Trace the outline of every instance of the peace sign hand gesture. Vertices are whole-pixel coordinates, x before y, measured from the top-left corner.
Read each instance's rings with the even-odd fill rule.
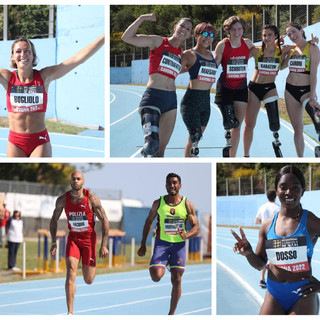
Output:
[[[246,256],[253,253],[252,247],[246,238],[245,234],[241,227],[239,227],[240,235],[241,233],[241,239],[238,235],[238,234],[231,229],[230,230],[232,234],[235,238],[237,241],[234,246],[233,251],[238,254],[242,254],[240,255]]]

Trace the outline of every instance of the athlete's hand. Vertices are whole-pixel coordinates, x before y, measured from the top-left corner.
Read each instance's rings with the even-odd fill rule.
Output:
[[[139,17],[146,21],[151,21],[155,22],[156,21],[156,17],[154,13],[149,13],[151,14],[144,14]]]
[[[137,252],[138,256],[145,256],[146,252],[146,246],[145,245],[141,245]]]
[[[311,282],[307,284],[298,289],[299,291],[299,296],[307,297],[315,293],[319,293],[320,291],[320,282],[314,277],[310,277],[312,278],[304,278],[301,280],[308,280]]]
[[[250,244],[246,238],[245,234],[242,228],[240,226],[239,229],[241,235],[241,239],[238,235],[238,234],[231,229],[230,231],[237,241],[234,246],[233,251],[238,254],[240,254],[244,256],[246,256],[249,254],[253,253],[252,248]]]
[[[311,38],[310,43],[313,44],[318,44],[319,42],[319,38],[318,37],[313,35],[313,33],[311,33]]]
[[[57,255],[56,254],[57,245],[56,244],[52,244],[50,250],[51,255],[53,256]]]
[[[183,231],[185,230],[183,230],[179,228],[178,227],[178,231],[182,239],[186,240],[188,238],[186,232]]]
[[[109,252],[106,246],[104,246],[104,245],[100,247],[99,253],[99,257],[102,258],[102,259],[107,257],[109,253]]]

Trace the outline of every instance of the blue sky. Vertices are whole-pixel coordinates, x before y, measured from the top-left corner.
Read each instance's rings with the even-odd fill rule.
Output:
[[[104,163],[102,169],[95,169],[85,173],[85,187],[92,189],[114,189],[121,190],[124,198],[136,199],[142,201],[144,206],[150,207],[155,199],[166,193],[165,184],[166,175],[171,172],[177,173],[181,176],[182,186],[180,193],[188,198],[195,206],[199,213],[211,213],[212,183],[212,174],[211,163],[181,163],[177,162],[169,163],[129,163],[122,162],[118,163]],[[79,164],[74,164],[78,168],[83,167],[83,163]]]

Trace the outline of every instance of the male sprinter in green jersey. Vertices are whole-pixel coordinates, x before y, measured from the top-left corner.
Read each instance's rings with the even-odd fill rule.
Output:
[[[146,241],[154,220],[157,216],[157,222],[155,238],[155,245],[153,255],[150,263],[149,270],[151,278],[154,282],[160,281],[165,272],[166,265],[169,263],[170,267],[172,287],[169,315],[174,315],[181,293],[181,280],[185,267],[186,255],[185,240],[199,235],[199,223],[195,212],[195,208],[193,204],[179,193],[181,186],[181,178],[176,173],[169,173],[166,178],[166,189],[168,194],[155,201],[154,202],[144,225],[141,245],[137,253],[140,256],[144,256],[146,252]],[[186,220],[188,220],[192,228],[187,233],[185,228]]]

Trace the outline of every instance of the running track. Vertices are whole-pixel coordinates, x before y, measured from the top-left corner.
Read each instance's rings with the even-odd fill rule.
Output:
[[[105,146],[104,131],[86,130],[82,133],[77,135],[54,133],[49,132],[52,149],[52,156],[54,157],[71,158],[75,157],[80,158],[89,158],[105,157]],[[9,130],[8,128],[0,128],[0,158],[6,157],[6,153]]]
[[[265,289],[259,288],[260,272],[250,266],[245,257],[237,255],[233,251],[233,246],[236,241],[232,235],[229,228],[218,227],[216,236],[217,250],[217,315],[251,315],[258,314],[265,295]],[[315,246],[312,264],[313,275],[319,279],[320,275],[319,244]],[[243,229],[254,250],[257,244],[259,230],[253,229]],[[239,235],[239,232],[235,227],[234,229]]]
[[[145,86],[123,85],[110,85],[110,157],[141,157],[140,150],[143,143],[143,136],[140,117],[137,111],[143,93],[145,89]],[[199,142],[200,152],[199,157],[222,157],[222,149],[225,145],[224,130],[222,123],[222,117],[218,108],[214,103],[214,94],[211,94],[211,115],[203,140]],[[275,157],[272,146],[273,136],[269,128],[267,114],[261,108],[254,133],[254,138],[250,153],[252,157]],[[180,101],[186,90],[177,89],[178,109],[176,125],[165,155],[167,157],[184,157],[184,147],[186,143],[188,134],[185,126],[182,120],[179,109]],[[296,157],[293,139],[293,130],[290,124],[281,120],[281,128],[279,132],[280,138],[282,145],[281,149],[284,157]],[[305,134],[305,157],[314,158],[314,146],[319,145]],[[243,153],[243,147],[241,139],[238,151],[238,157],[242,157]],[[313,129],[309,131],[313,133]]]
[[[92,285],[86,285],[81,277],[77,277],[76,282],[77,288],[74,306],[75,315],[166,315],[169,309],[171,289],[170,274],[168,270],[160,282],[154,283],[150,278],[148,270],[101,275],[97,275]],[[28,281],[0,284],[0,315],[61,315],[66,314],[66,306],[64,290],[64,278],[46,280]],[[182,279],[182,295],[176,311],[178,315],[212,315],[211,280],[211,264],[187,266]]]

